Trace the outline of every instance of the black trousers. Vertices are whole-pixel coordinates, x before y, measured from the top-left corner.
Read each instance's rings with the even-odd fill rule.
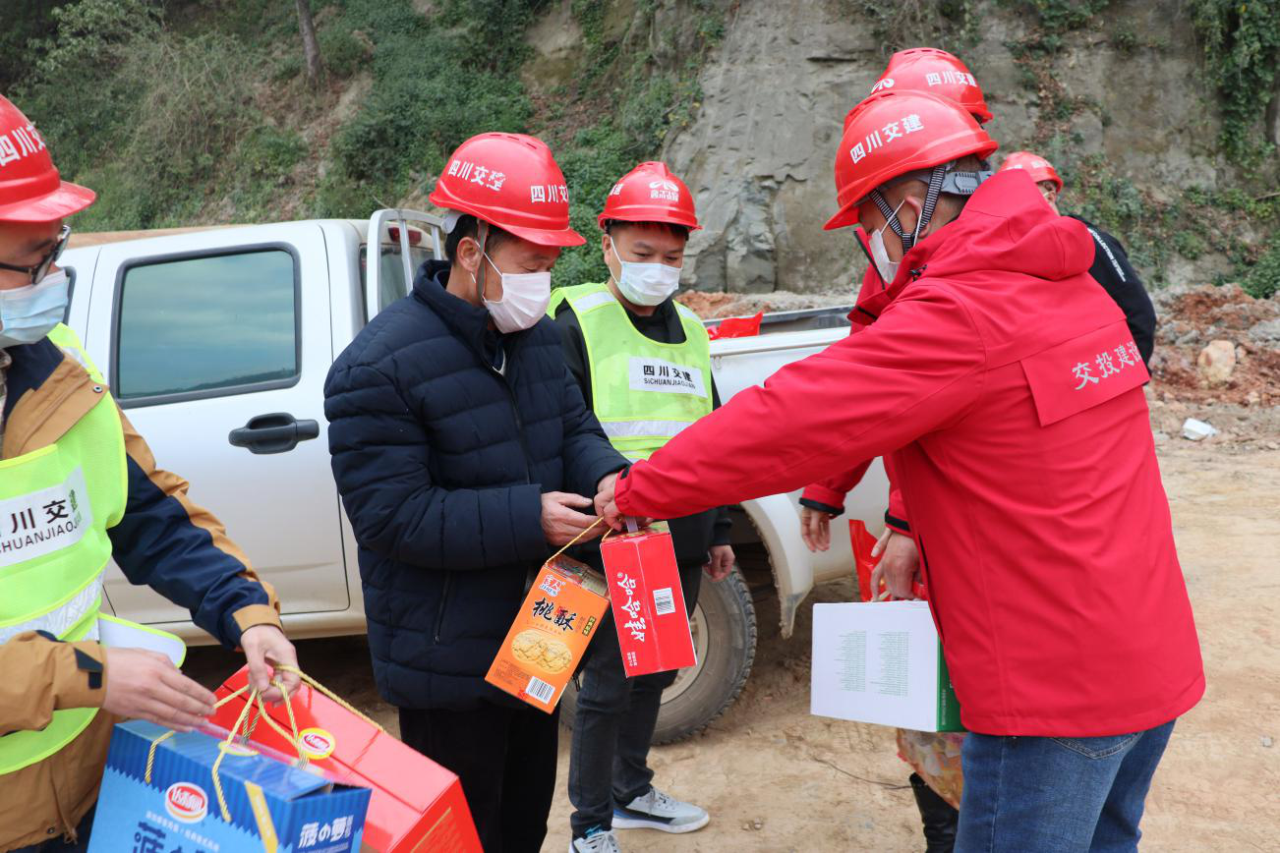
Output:
[[[653,774],[646,761],[660,708],[662,692],[676,680],[677,671],[662,672],[627,679],[623,666],[620,648],[611,614],[607,612],[597,630],[581,675],[573,733],[568,793],[575,810],[571,816],[571,828],[576,838],[595,827],[610,828],[615,804],[626,804],[650,790]],[[703,563],[680,564],[680,576],[687,612],[692,613],[700,589]]]
[[[539,853],[547,831],[547,821],[555,789],[558,746],[558,713],[548,714],[529,706],[517,708],[485,703],[480,708],[463,711],[399,708],[401,740],[458,775],[485,853]]]

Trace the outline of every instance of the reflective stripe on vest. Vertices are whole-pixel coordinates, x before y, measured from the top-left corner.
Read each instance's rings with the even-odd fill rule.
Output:
[[[46,630],[60,640],[73,641],[96,638],[102,595],[102,574],[111,556],[111,544],[106,531],[122,518],[127,497],[127,463],[121,419],[111,395],[99,387],[100,399],[54,443],[9,460],[0,460],[0,643],[26,630]],[[49,725],[38,731],[18,731],[0,737],[0,774],[10,773],[49,757],[75,739],[94,717],[96,708],[56,710]],[[49,338],[86,368],[86,384],[101,384],[101,375],[70,330],[60,326]]]
[[[86,621],[90,623],[88,633],[82,638],[96,640],[98,636],[96,621],[103,593],[102,572],[99,572],[84,588],[73,594],[71,598],[51,611],[15,624],[0,625],[0,645],[19,634],[29,631],[42,631],[59,638],[65,638]]]
[[[627,438],[650,437],[668,439],[673,438],[690,425],[690,422],[649,420],[642,421],[608,422],[602,424],[606,434],[610,439],[617,438]]]
[[[681,304],[674,304],[686,337],[683,343],[667,344],[652,340],[636,330],[622,305],[605,284],[589,284],[556,290],[550,310],[553,316],[560,303],[567,300],[580,322],[590,370],[593,409],[612,445],[630,460],[645,459],[688,426],[712,411],[712,390],[709,339],[700,319]]]

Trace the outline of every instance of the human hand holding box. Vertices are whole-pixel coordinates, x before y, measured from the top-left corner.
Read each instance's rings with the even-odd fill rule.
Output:
[[[335,781],[366,787],[372,790],[363,832],[364,849],[386,853],[429,849],[438,853],[480,853],[481,846],[457,776],[392,736],[375,724],[306,683],[289,699],[302,751],[313,768]],[[252,729],[251,743],[292,755],[295,748],[284,734],[293,731],[288,708],[281,704],[265,707],[277,727],[260,720]],[[235,695],[248,684],[247,666],[228,679],[215,693],[224,703],[218,709],[212,722],[231,730],[250,700],[248,692]],[[253,721],[256,707],[249,712],[248,720]],[[298,853],[312,853],[310,847]]]
[[[611,537],[601,542],[601,553],[608,581],[610,602],[626,675],[632,677],[691,666],[697,662],[677,563],[670,533],[655,529]]]

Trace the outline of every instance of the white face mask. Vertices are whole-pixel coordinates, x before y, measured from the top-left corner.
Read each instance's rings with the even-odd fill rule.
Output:
[[[868,248],[878,272],[886,286],[894,281],[901,263],[890,260],[885,246],[883,236],[884,232],[889,226],[887,221],[885,226],[871,233],[868,240]],[[905,202],[905,198],[894,211],[895,217]]]
[[[660,305],[678,290],[682,268],[654,262],[631,262],[623,260],[618,252],[616,243],[611,243],[612,250],[621,267],[620,275],[615,276],[615,280],[623,296],[633,304],[650,307]]]
[[[69,290],[69,280],[65,270],[59,269],[49,273],[37,284],[0,291],[0,348],[34,343],[44,338],[62,320],[68,300]]]
[[[498,273],[503,291],[502,299],[494,303],[481,294],[482,302],[489,311],[498,330],[503,333],[512,333],[530,328],[546,315],[551,293],[551,273],[546,272],[515,274],[502,272],[485,252],[483,256]]]

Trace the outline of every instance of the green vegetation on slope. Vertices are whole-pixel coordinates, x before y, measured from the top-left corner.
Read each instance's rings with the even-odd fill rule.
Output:
[[[587,246],[564,253],[555,280],[568,283],[604,277],[594,219],[613,181],[638,162],[656,156],[670,131],[690,122],[699,105],[698,72],[724,33],[726,0],[678,0],[678,14],[659,15],[659,0],[571,0],[570,10],[583,39],[567,82],[547,91],[527,86],[530,27],[559,4],[550,0],[312,0],[326,77],[317,91],[306,85],[294,5],[270,0],[10,0],[0,41],[0,83],[45,131],[66,175],[98,189],[101,202],[77,220],[79,229],[115,229],[321,216],[365,217],[379,205],[422,204],[451,148],[485,129],[533,132],[551,143],[571,188],[573,226],[590,239]],[[1098,107],[1068,93],[1053,73],[1053,60],[1076,30],[1099,33],[1126,55],[1160,47],[1123,26],[1108,27],[1109,0],[944,0],[842,0],[843,9],[867,19],[887,51],[928,41],[960,51],[977,41],[982,20],[997,5],[1015,9],[1033,23],[1027,39],[1011,48],[1040,109],[1034,144],[1056,160],[1072,185],[1064,203],[1122,236],[1153,283],[1160,283],[1172,261],[1216,253],[1229,259],[1235,278],[1259,296],[1280,288],[1280,197],[1180,188],[1171,200],[1116,174],[1102,158],[1082,158],[1069,128],[1072,115]],[[1219,186],[1256,186],[1275,154],[1262,137],[1261,125],[1280,50],[1280,12],[1275,4],[1195,0],[1189,9],[1205,50],[1207,78],[1223,99],[1222,150],[1240,171]]]
[[[1276,153],[1274,144],[1268,143],[1258,129],[1259,121],[1270,99],[1280,97],[1275,85],[1280,53],[1280,4],[1271,0],[1194,0],[1191,4],[1194,23],[1202,39],[1205,52],[1205,71],[1220,96],[1223,119],[1222,144],[1229,157],[1246,166],[1256,166]]]
[[[14,97],[47,134],[65,174],[98,189],[101,201],[77,221],[82,229],[140,229],[210,221],[262,221],[288,216],[365,217],[376,207],[425,197],[451,149],[476,132],[496,130],[537,133],[551,141],[571,189],[573,225],[590,238],[596,236],[595,216],[613,182],[639,161],[656,156],[670,124],[687,121],[697,95],[694,80],[706,50],[718,39],[723,27],[709,2],[693,0],[693,49],[678,69],[658,68],[649,49],[622,50],[622,40],[644,29],[634,41],[648,46],[675,35],[651,32],[654,8],[642,4],[621,37],[608,38],[602,25],[607,3],[575,1],[573,8],[587,43],[578,76],[538,111],[519,75],[529,52],[525,31],[548,0],[443,0],[426,16],[408,0],[312,0],[327,82],[321,93],[306,88],[293,5],[269,0],[172,0],[163,7],[154,0],[74,0],[55,10],[35,5],[27,14],[38,63],[17,82]],[[588,246],[565,253],[556,278],[567,283],[606,275],[593,239]],[[337,126],[329,126],[342,92],[356,93]],[[582,104],[572,121],[562,121],[563,103]]]

